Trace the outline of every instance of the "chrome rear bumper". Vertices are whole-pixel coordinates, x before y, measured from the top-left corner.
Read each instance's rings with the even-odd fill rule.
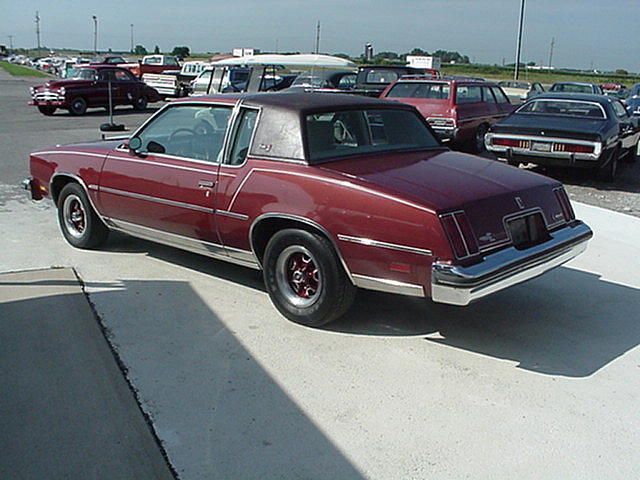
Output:
[[[487,256],[481,263],[467,267],[451,265],[435,262],[432,267],[432,300],[436,302],[463,306],[488,295],[535,277],[576,257],[586,249],[587,243],[593,234],[589,227],[580,221],[575,221],[572,225],[551,233],[551,239],[543,243],[524,250],[518,250],[512,247]]]

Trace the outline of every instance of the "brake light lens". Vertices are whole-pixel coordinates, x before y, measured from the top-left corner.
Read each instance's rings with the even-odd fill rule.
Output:
[[[448,128],[452,129],[456,127],[455,119],[451,118],[443,117],[428,117],[427,121],[429,125],[435,128]]]
[[[566,221],[570,221],[575,219],[575,214],[570,202],[568,195],[563,187],[559,187],[554,190],[554,192],[563,212],[563,215]]]
[[[457,258],[463,258],[474,254],[479,251],[478,245],[469,222],[464,212],[460,211],[439,216],[452,248]]]
[[[514,148],[529,149],[531,143],[529,140],[525,140],[510,138],[502,138],[498,137],[491,140],[493,145],[510,147]]]
[[[593,153],[595,149],[593,145],[586,145],[566,143],[559,143],[557,142],[553,144],[553,151],[558,152],[584,153]]]

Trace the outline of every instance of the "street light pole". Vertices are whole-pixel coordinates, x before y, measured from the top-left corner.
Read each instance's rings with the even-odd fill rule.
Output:
[[[523,28],[524,12],[525,6],[525,0],[521,0],[521,4],[519,22],[519,27],[517,43],[516,61],[515,66],[514,79],[518,81],[519,74],[521,51],[522,38]]]
[[[130,49],[131,53],[133,53],[134,47],[133,33],[133,29],[134,25],[132,24],[130,24],[131,32],[130,31],[131,35],[130,42],[131,47]]]
[[[93,15],[92,18],[94,22],[94,53],[96,54],[98,53],[97,46],[97,40],[98,20],[97,16]]]

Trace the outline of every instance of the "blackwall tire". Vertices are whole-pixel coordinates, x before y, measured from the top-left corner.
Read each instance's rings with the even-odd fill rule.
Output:
[[[87,104],[85,99],[81,97],[77,97],[72,100],[70,104],[69,111],[72,115],[78,116],[82,115],[86,112],[87,108]]]
[[[146,109],[148,104],[148,100],[146,96],[147,95],[141,95],[135,100],[134,105],[134,109],[138,111],[142,111]]]
[[[77,248],[86,249],[96,248],[105,242],[109,233],[108,229],[93,209],[82,187],[76,183],[69,183],[62,190],[58,198],[58,219],[63,235],[69,244]]]
[[[293,229],[285,229],[276,233],[268,242],[263,259],[263,272],[266,288],[272,301],[280,313],[291,321],[304,325],[317,327],[338,319],[349,309],[355,297],[356,289],[347,276],[331,242],[323,236],[303,230]]]
[[[57,108],[52,106],[39,106],[37,107],[39,111],[39,112],[46,116],[52,116],[55,112]]]

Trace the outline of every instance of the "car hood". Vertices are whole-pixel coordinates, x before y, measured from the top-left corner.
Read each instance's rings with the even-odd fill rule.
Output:
[[[78,80],[71,79],[66,80],[53,80],[49,81],[39,87],[49,90],[54,90],[59,89],[63,87],[67,88],[72,87],[81,87],[90,86],[95,82],[92,80],[84,80],[76,79]]]
[[[512,114],[496,124],[492,127],[492,131],[506,133],[504,132],[517,133],[527,133],[539,135],[558,136],[574,135],[578,138],[591,138],[595,135],[598,135],[607,123],[605,119],[593,119],[586,117],[572,117],[553,115],[527,114]]]

